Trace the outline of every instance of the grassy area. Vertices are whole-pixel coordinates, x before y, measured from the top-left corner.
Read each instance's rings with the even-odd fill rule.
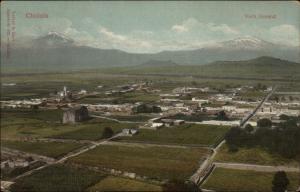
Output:
[[[33,163],[28,166],[24,167],[19,167],[11,169],[12,168],[4,168],[2,169],[1,167],[1,179],[4,180],[9,180],[13,178],[26,172],[39,167],[47,163],[39,161],[38,161]]]
[[[39,109],[36,110],[32,109],[2,109],[1,112],[1,119],[2,117],[1,125],[3,125],[3,123],[9,124],[13,124],[15,120],[14,118],[23,118],[32,119],[49,122],[54,123],[61,122],[63,111],[59,109],[51,109],[47,110]]]
[[[146,130],[140,129],[140,132],[132,137],[121,137],[120,140],[133,141],[138,141],[151,142],[167,144],[180,144],[211,145],[215,144],[223,138],[224,134],[228,131],[229,127],[224,126],[204,125],[190,124],[186,124],[180,126],[167,128],[163,128],[158,130]]]
[[[1,111],[1,139],[9,140],[9,139],[32,138],[50,137],[54,138],[75,139],[89,139],[94,140],[102,138],[102,132],[105,127],[111,127],[114,132],[118,132],[123,128],[133,128],[137,126],[134,124],[122,124],[107,120],[101,119],[93,119],[88,121],[75,124],[64,124],[60,123],[59,119],[62,115],[60,110],[46,110],[34,112],[31,110],[19,110],[15,109],[17,110]]]
[[[130,179],[122,178],[118,177],[108,176],[95,185],[89,188],[87,191],[91,192],[108,191],[153,191],[162,191],[162,188],[159,186],[143,182]]]
[[[213,172],[202,186],[203,188],[208,189],[219,191],[229,192],[240,191],[245,191],[268,192],[272,192],[272,181],[275,173],[269,172],[260,172],[252,171],[236,170],[220,168],[216,168]],[[287,189],[295,191],[298,187],[300,178],[299,174],[295,173],[287,173],[290,183]]]
[[[119,98],[125,102],[154,102],[158,100],[159,100],[160,97],[158,95],[149,93],[141,92],[131,92],[129,93],[123,94],[121,98]]]
[[[110,118],[119,119],[117,120],[124,121],[131,121],[142,122],[147,121],[152,118],[154,117],[142,115],[132,115],[128,116],[114,115],[112,116],[110,116]]]
[[[44,192],[81,192],[93,185],[102,178],[105,176],[102,173],[94,172],[84,169],[79,169],[64,165],[53,165],[55,166],[48,167],[37,172],[29,176],[23,178],[19,180],[11,186],[11,191],[14,192],[24,191],[37,192],[43,191]]]
[[[60,122],[62,115],[62,110],[43,110],[21,109],[1,109],[1,139],[13,139],[27,137],[42,137],[63,132],[74,130],[71,126],[63,126]]]
[[[291,159],[287,159],[275,154],[272,154],[265,150],[260,148],[241,148],[236,152],[230,152],[228,151],[228,147],[225,143],[225,145],[221,147],[220,151],[216,154],[215,161],[220,162],[228,162],[247,163],[265,165],[281,165],[288,164],[292,166],[299,166],[299,162],[295,160]]]
[[[105,128],[108,127],[112,129],[114,133],[120,132],[122,129],[127,128],[136,128],[137,126],[136,124],[132,124],[111,122],[105,122],[101,123],[86,124],[76,125],[72,125],[75,126],[80,126],[81,128],[77,130],[55,135],[49,136],[52,138],[68,139],[87,140],[95,140],[102,139],[102,135]]]
[[[31,118],[21,117],[11,117],[7,118],[3,117],[5,118],[1,118],[1,139],[10,139],[31,138],[35,138],[48,137],[52,135],[56,135],[68,132],[71,132],[82,128],[85,127],[84,124],[77,124],[76,126],[72,125],[63,125],[60,123],[53,123],[35,119]]]
[[[83,146],[83,144],[75,143],[70,143],[50,142],[31,142],[11,141],[1,141],[1,146],[22,151],[36,154],[55,158],[59,157],[65,154],[82,146]]]
[[[209,152],[205,149],[194,148],[190,149],[178,148],[156,147],[125,146],[111,145],[102,145],[88,152],[82,154],[69,160],[71,162],[103,168],[108,168],[135,173],[142,176],[147,176],[151,178],[164,179],[186,179],[194,173],[198,168],[202,158]]]

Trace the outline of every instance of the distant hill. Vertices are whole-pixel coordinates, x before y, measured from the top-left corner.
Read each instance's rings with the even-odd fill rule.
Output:
[[[178,66],[178,64],[177,64],[171,60],[164,61],[156,60],[149,60],[149,61],[144,63],[140,65],[137,66],[148,67],[169,67]]]
[[[55,32],[50,32],[46,35],[35,39],[23,39],[11,46],[11,56],[9,59],[4,56],[1,57],[1,68],[2,72],[34,72],[38,71],[42,72],[53,71],[67,71],[87,69],[100,69],[104,67],[117,67],[145,65],[150,66],[152,65],[158,67],[180,65],[202,65],[217,61],[227,61],[248,60],[263,56],[274,57],[292,61],[300,62],[300,57],[299,53],[300,47],[289,47],[275,44],[252,37],[245,37],[217,43],[199,49],[191,50],[165,51],[151,54],[128,53],[120,50],[112,49],[101,49],[84,46],[79,44],[74,40]],[[5,51],[5,42],[0,45]]]
[[[219,61],[213,62],[209,64],[203,65],[187,65],[185,66],[179,65],[171,67],[166,66],[158,67],[141,66],[137,67],[126,67],[116,68],[113,70],[108,69],[104,71],[106,72],[132,74],[171,75],[191,75],[197,77],[226,78],[234,78],[275,79],[284,79],[293,80],[295,79],[300,80],[300,63],[292,62],[289,61],[271,57],[264,56],[253,59],[240,61]]]
[[[235,67],[246,67],[242,65],[247,65],[251,67],[255,66],[256,67],[294,67],[298,67],[299,63],[289,61],[277,58],[270,57],[266,56],[261,56],[263,57],[254,58],[256,59],[237,61],[219,61],[213,62],[209,64],[210,66],[225,65],[228,67],[230,66]]]

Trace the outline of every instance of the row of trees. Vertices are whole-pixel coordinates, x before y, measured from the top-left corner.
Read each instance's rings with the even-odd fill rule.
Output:
[[[247,125],[245,129],[242,129],[238,127],[234,127],[226,134],[225,139],[229,147],[230,151],[237,151],[239,147],[252,147],[259,146],[267,149],[273,153],[277,153],[287,158],[294,158],[298,154],[300,154],[300,127],[297,126],[297,119],[290,118],[276,126],[277,127],[272,127],[272,121],[265,119],[263,119],[258,122],[258,128],[254,130],[250,125]]]

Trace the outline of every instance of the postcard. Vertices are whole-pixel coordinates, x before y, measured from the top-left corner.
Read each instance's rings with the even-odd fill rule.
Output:
[[[271,192],[300,191],[300,1],[5,1],[1,1],[1,192],[44,192],[153,191],[160,192],[189,191],[198,192],[202,191]]]

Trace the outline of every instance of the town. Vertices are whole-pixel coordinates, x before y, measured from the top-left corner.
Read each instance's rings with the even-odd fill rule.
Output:
[[[0,106],[1,152],[1,192],[197,192],[300,192],[300,48],[299,1],[83,1],[12,1],[1,2],[1,82]]]
[[[42,97],[26,97],[26,99],[1,100],[2,120],[1,139],[1,184],[2,190],[16,190],[20,187],[34,187],[25,180],[46,174],[47,170],[55,171],[64,170],[68,172],[75,166],[80,174],[107,175],[98,184],[89,188],[90,192],[99,189],[115,190],[115,188],[105,188],[105,182],[132,182],[132,186],[138,186],[144,183],[144,189],[158,191],[178,186],[178,181],[188,183],[188,187],[206,191],[218,189],[218,183],[215,181],[222,172],[231,172],[236,175],[249,173],[248,177],[261,170],[269,174],[276,171],[286,171],[294,183],[292,189],[298,185],[299,166],[296,159],[289,159],[287,166],[285,160],[277,161],[275,156],[254,146],[253,149],[237,149],[237,145],[231,147],[228,135],[232,127],[258,132],[264,124],[269,124],[270,128],[275,129],[281,126],[289,119],[296,119],[296,126],[300,127],[300,94],[296,92],[284,92],[276,85],[265,85],[258,83],[249,85],[225,86],[221,89],[211,86],[192,83],[187,86],[172,86],[160,89],[156,82],[139,80],[138,82],[113,85],[96,85],[88,90],[82,89],[72,89],[65,85],[55,89],[61,91],[50,92]],[[8,88],[19,86],[17,83],[2,85]],[[91,180],[86,182],[84,186],[93,181],[97,180],[95,175]],[[262,163],[260,164],[252,163],[252,158]],[[88,169],[90,173],[81,171],[84,167]],[[243,157],[238,157],[239,153],[243,153]],[[151,161],[158,162],[153,165]],[[182,154],[177,157],[176,153]]]

